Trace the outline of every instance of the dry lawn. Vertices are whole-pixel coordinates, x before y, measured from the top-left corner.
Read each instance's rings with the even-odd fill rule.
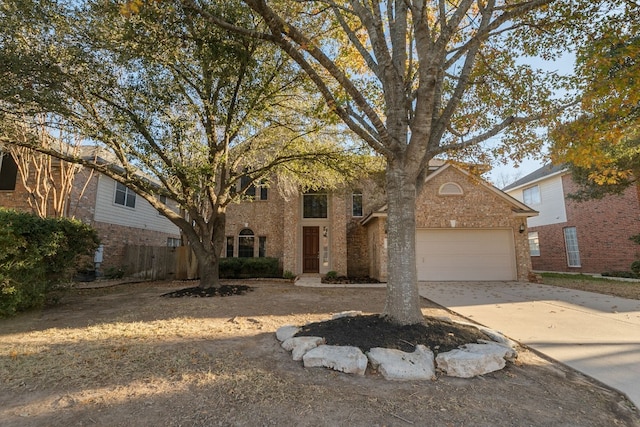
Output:
[[[473,379],[456,379],[442,376],[431,382],[391,382],[372,372],[360,378],[319,368],[306,369],[279,346],[273,334],[277,328],[286,324],[303,324],[328,318],[332,313],[352,309],[374,314],[382,309],[385,289],[336,289],[298,288],[286,282],[255,282],[247,283],[255,290],[243,296],[204,298],[160,298],[161,294],[192,285],[184,282],[129,284],[100,289],[72,290],[63,297],[60,305],[0,321],[0,424],[4,426],[456,426],[639,426],[638,414],[622,396],[565,367],[553,363],[523,349],[518,362],[501,371]],[[426,315],[453,315],[424,299],[423,310]]]

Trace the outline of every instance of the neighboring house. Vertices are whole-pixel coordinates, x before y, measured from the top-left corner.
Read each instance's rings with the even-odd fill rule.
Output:
[[[179,229],[142,198],[129,189],[103,174],[82,167],[76,176],[70,196],[66,216],[73,217],[93,226],[98,232],[102,244],[94,261],[99,262],[102,270],[112,267],[116,268],[126,265],[125,248],[129,245],[162,246],[177,246],[181,243]],[[2,153],[2,161],[0,165],[0,206],[30,212],[31,210],[27,201],[28,196],[22,183],[14,161],[8,153]]]
[[[572,179],[569,171],[565,167],[546,165],[503,189],[506,193],[539,211],[539,216],[528,219],[528,233],[533,269],[539,271],[599,273],[611,271],[629,271],[632,262],[640,258],[640,246],[628,238],[640,233],[640,200],[638,187],[632,186],[621,195],[609,195],[602,199],[577,202],[567,198],[568,195],[577,191],[578,187]]]
[[[384,188],[367,179],[357,188],[351,190],[283,195],[273,183],[271,188],[255,188],[255,201],[230,205],[227,212],[226,243],[223,257],[274,257],[280,259],[283,269],[294,274],[325,274],[332,270],[341,275],[366,276],[385,281],[387,268],[386,212],[384,206]],[[528,217],[535,216],[537,212],[478,178],[471,175],[453,165],[434,162],[422,192],[418,195],[416,216],[417,268],[419,280],[453,281],[458,280],[529,280],[531,268],[525,224]]]

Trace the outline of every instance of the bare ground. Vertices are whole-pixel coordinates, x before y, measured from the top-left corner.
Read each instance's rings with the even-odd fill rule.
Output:
[[[159,298],[162,294],[193,285],[183,282],[132,284],[89,290],[73,290],[63,297],[60,305],[0,321],[0,426],[282,426],[640,426],[640,417],[623,396],[569,369],[522,349],[517,363],[508,365],[504,370],[473,379],[459,379],[442,376],[430,382],[391,382],[372,372],[360,378],[319,368],[305,369],[280,347],[273,334],[277,328],[286,324],[300,325],[325,319],[333,313],[348,310],[378,313],[383,308],[385,289],[338,289],[298,288],[286,282],[247,282],[254,290],[244,295],[207,298]],[[453,315],[424,299],[423,310],[427,316]]]

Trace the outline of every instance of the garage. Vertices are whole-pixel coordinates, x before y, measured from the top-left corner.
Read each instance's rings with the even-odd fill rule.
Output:
[[[418,229],[416,237],[416,258],[418,279],[422,281],[467,281],[516,280],[516,267],[513,234],[512,229]]]

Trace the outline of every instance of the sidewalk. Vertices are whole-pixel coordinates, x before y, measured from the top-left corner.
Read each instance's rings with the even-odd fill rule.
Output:
[[[480,324],[496,330],[627,395],[636,406],[640,408],[640,301],[538,284],[501,282],[419,282],[420,295]]]

